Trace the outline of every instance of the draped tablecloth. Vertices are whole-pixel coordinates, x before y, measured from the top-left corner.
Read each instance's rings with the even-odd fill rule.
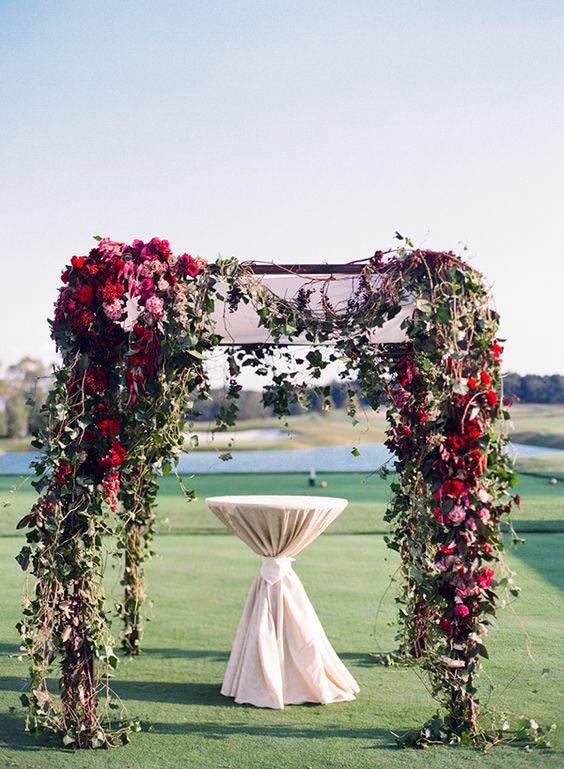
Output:
[[[232,648],[221,691],[223,695],[234,698],[237,703],[280,709],[287,705],[309,702],[325,704],[355,699],[354,694],[359,691],[358,685],[334,651],[292,565],[295,556],[317,537],[344,509],[348,503],[346,499],[302,496],[226,496],[206,498],[206,503],[221,521],[263,559],[261,568],[250,589]]]

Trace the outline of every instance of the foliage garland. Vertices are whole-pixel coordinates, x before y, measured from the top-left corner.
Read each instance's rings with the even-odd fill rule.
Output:
[[[344,361],[343,379],[356,378],[374,408],[385,399],[390,427],[387,444],[397,456],[393,500],[386,515],[392,526],[387,544],[400,553],[404,580],[400,602],[402,651],[414,658],[429,677],[432,692],[447,712],[431,736],[446,740],[482,740],[475,680],[486,652],[484,640],[496,614],[497,588],[509,585],[507,577],[494,579],[502,548],[501,517],[509,515],[515,478],[509,458],[502,451],[507,439],[499,424],[509,417],[502,403],[497,317],[480,274],[452,254],[405,248],[377,254],[365,263],[355,291],[344,311],[331,305],[326,288],[335,276],[310,281],[291,302],[274,296],[243,266],[230,259],[210,266],[185,254],[175,258],[167,241],[155,239],[146,244],[136,240],[129,246],[104,239],[86,256],[74,257],[65,273],[51,329],[63,358],[44,410],[45,422],[34,445],[44,451],[35,466],[38,501],[18,526],[30,529],[18,560],[36,579],[18,628],[30,661],[30,693],[24,696],[31,726],[59,731],[66,745],[100,748],[127,738],[131,723],[113,723],[108,708],[120,708],[111,698],[109,675],[116,664],[102,584],[105,538],[115,534],[124,559],[124,598],[117,607],[124,625],[123,650],[136,655],[143,627],[143,561],[151,554],[157,474],[169,471],[183,443],[183,425],[195,411],[194,400],[209,396],[203,359],[219,342],[210,319],[222,283],[230,311],[242,301],[252,303],[275,344],[304,338],[313,346],[303,358],[309,375],[317,380],[330,361]],[[231,350],[229,400],[218,416],[218,429],[235,422],[238,374],[245,365],[273,375],[263,400],[283,417],[293,402],[304,400],[307,385],[272,361],[270,346]],[[415,312],[403,322],[408,343],[375,348],[370,333],[398,314],[404,303],[415,300]],[[47,676],[60,663],[60,702],[47,689]],[[355,420],[355,390],[349,387],[349,415]],[[418,744],[430,738],[428,728],[409,739]],[[315,294],[321,297],[321,310],[310,301]],[[317,390],[327,400],[326,387]]]

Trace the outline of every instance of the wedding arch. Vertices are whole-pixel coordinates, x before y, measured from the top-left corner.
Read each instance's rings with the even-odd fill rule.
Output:
[[[133,726],[112,698],[109,678],[117,663],[102,580],[108,543],[123,560],[123,596],[117,607],[123,628],[121,645],[125,654],[137,655],[142,640],[144,591],[143,562],[151,552],[159,476],[170,472],[185,440],[184,430],[210,392],[204,358],[222,345],[230,366],[227,398],[217,417],[217,430],[233,425],[237,417],[238,376],[245,367],[268,377],[263,402],[283,417],[296,402],[307,405],[312,386],[329,364],[340,361],[350,417],[354,420],[358,393],[374,408],[385,405],[388,422],[387,445],[395,454],[387,545],[399,553],[403,581],[399,597],[400,653],[422,669],[443,711],[433,722],[433,738],[456,742],[467,735],[476,743],[483,739],[475,680],[486,652],[485,638],[494,621],[499,588],[512,588],[501,559],[501,520],[517,500],[512,462],[504,452],[508,414],[503,404],[497,315],[481,275],[453,253],[416,249],[404,238],[399,247],[361,261],[340,265],[272,265],[222,260],[209,264],[185,253],[176,257],[165,239],[124,244],[101,238],[87,256],[74,256],[65,270],[51,328],[62,359],[43,410],[44,421],[32,445],[42,452],[34,467],[38,501],[17,526],[28,530],[18,561],[34,578],[18,628],[30,667],[29,691],[22,696],[31,728],[53,730],[73,747],[102,747],[126,740]],[[301,369],[279,365],[283,357],[300,358]],[[58,670],[58,693],[48,690],[48,677]],[[329,401],[329,388],[317,384],[315,396]],[[413,740],[425,741],[428,725]],[[309,346],[302,356],[295,344]]]

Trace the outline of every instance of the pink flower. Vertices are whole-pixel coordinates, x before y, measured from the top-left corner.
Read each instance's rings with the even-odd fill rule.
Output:
[[[454,609],[454,613],[455,617],[459,618],[463,618],[468,616],[470,612],[467,606],[463,604],[458,604],[460,605],[456,605]]]
[[[463,507],[459,505],[455,505],[452,509],[448,514],[448,520],[456,524],[460,523],[466,519],[466,513]]]
[[[113,241],[108,238],[103,238],[100,242],[98,246],[98,250],[103,254],[110,256],[114,256],[121,255],[124,247],[124,244]]]
[[[487,492],[485,488],[481,487],[477,490],[477,495],[479,499],[482,503],[488,503],[492,501],[493,497]]]
[[[163,299],[155,295],[151,295],[146,301],[145,306],[148,311],[156,318],[160,318],[163,314],[163,310],[164,304]]]
[[[144,261],[138,268],[137,273],[138,277],[143,278],[152,278],[153,272],[152,261]]]
[[[477,514],[481,520],[484,524],[489,524],[491,520],[490,513],[487,509],[483,508],[479,510],[478,509]]]
[[[121,303],[119,299],[115,299],[108,303],[103,303],[103,309],[105,314],[109,319],[114,321],[118,321],[121,317],[123,310]]]

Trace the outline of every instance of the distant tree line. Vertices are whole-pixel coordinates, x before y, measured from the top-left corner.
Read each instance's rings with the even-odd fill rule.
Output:
[[[243,390],[239,393],[238,401],[238,419],[255,419],[273,416],[273,410],[262,403],[262,392]],[[199,413],[196,421],[204,421],[213,420],[226,399],[225,389],[216,389],[211,391],[211,400],[205,401],[197,401],[195,407]],[[290,415],[294,416],[309,412],[321,412],[324,408],[324,400],[311,388],[305,393],[311,407],[306,409],[296,403],[290,406]],[[335,381],[330,384],[328,390],[331,407],[338,409],[345,407],[347,398],[346,390],[342,383]]]
[[[548,375],[544,376],[534,375],[528,375],[522,376],[515,373],[509,373],[505,376],[504,383],[504,389],[505,395],[513,397],[520,402],[531,403],[560,404],[564,403],[564,376],[558,375]]]
[[[49,384],[49,368],[37,359],[26,357],[16,364],[8,367],[0,378],[0,437],[18,438],[30,435],[37,426],[40,408],[45,399]],[[520,402],[531,403],[564,404],[564,376],[558,375],[521,375],[509,372],[504,379],[505,394]],[[272,410],[263,405],[260,392],[242,389],[238,402],[240,419],[255,419],[272,416]],[[200,414],[196,421],[213,420],[226,399],[225,391],[221,389],[212,390],[212,398],[207,401],[198,401],[196,407]],[[346,388],[341,381],[333,381],[328,388],[329,400],[333,408],[340,409],[346,407],[347,397]],[[324,409],[323,399],[312,390],[307,393],[311,404],[309,411],[320,412]],[[291,409],[291,415],[305,414],[305,409],[296,403]],[[366,401],[359,392],[357,398],[361,406],[368,406]]]

